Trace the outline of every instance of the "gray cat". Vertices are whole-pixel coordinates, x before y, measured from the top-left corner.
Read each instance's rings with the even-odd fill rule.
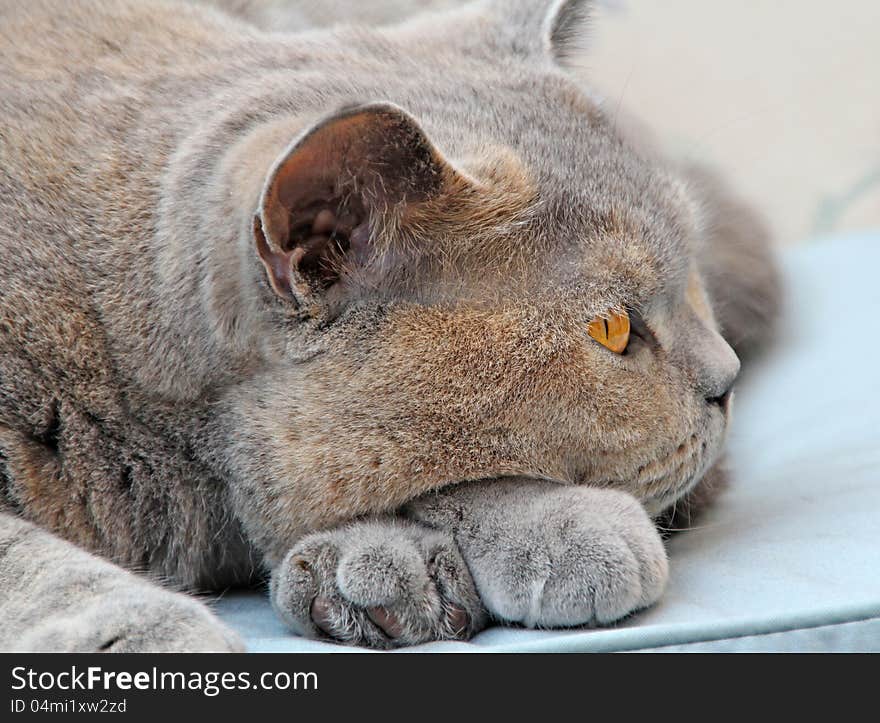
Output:
[[[738,357],[769,337],[779,301],[778,281],[762,224],[709,173],[671,163],[618,129],[616,121],[565,67],[581,38],[588,2],[492,0],[414,17],[394,26],[315,29],[297,34],[270,33],[212,7],[139,0],[0,1],[0,621],[0,648],[33,650],[237,650],[242,644],[202,603],[171,588],[198,591],[252,583],[271,573],[271,601],[297,633],[383,648],[439,639],[467,638],[493,619],[538,627],[610,623],[659,599],[668,563],[653,517],[700,499],[722,476],[720,460]]]

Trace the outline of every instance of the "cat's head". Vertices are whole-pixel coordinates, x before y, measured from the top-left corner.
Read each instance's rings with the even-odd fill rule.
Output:
[[[344,108],[314,121],[286,148],[271,168],[245,234],[256,286],[271,322],[266,348],[270,363],[240,404],[266,441],[265,477],[286,480],[301,493],[296,505],[330,522],[334,516],[388,509],[425,490],[467,479],[521,475],[628,490],[656,513],[689,488],[718,456],[727,426],[731,390],[740,362],[720,334],[693,254],[705,229],[684,185],[657,161],[638,153],[616,133],[614,116],[585,94],[560,66],[584,2],[517,2],[479,5],[479,17],[497,24],[492,47],[462,44],[445,80],[426,79],[417,92],[402,88],[391,98]],[[416,56],[412,72],[431,75]]]

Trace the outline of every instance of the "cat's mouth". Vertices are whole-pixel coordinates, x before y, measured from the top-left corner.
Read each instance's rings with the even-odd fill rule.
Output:
[[[724,444],[730,416],[730,397],[719,403],[713,402],[699,421],[695,423],[679,441],[667,443],[652,449],[639,446],[620,451],[603,458],[608,466],[584,470],[576,479],[576,484],[620,489],[628,492],[640,500],[650,515],[657,515],[692,490],[717,460]],[[608,462],[616,461],[612,468]]]
[[[706,443],[699,441],[697,435],[692,435],[680,444],[672,453],[643,465],[639,469],[635,482],[644,505],[652,512],[651,508],[657,506],[661,508],[687,492],[698,479],[701,466],[700,460],[706,449]]]
[[[647,490],[652,494],[652,490],[659,485],[664,486],[669,478],[691,466],[699,451],[705,452],[707,442],[700,442],[696,434],[692,434],[686,440],[682,442],[670,453],[640,466],[637,473],[636,480],[640,487]]]
[[[724,425],[716,434],[691,434],[671,451],[640,466],[635,479],[638,495],[649,514],[657,514],[690,491],[700,480],[717,457],[724,440]]]

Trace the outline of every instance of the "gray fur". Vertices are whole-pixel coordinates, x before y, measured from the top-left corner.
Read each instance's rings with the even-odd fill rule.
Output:
[[[213,9],[162,0],[0,1],[0,524],[11,546],[0,562],[6,647],[91,649],[117,639],[119,649],[235,648],[239,643],[196,603],[122,570],[128,568],[188,591],[248,583],[273,569],[272,600],[294,629],[380,647],[473,634],[489,617],[537,625],[603,624],[657,599],[665,577],[665,556],[647,520],[692,493],[719,460],[727,424],[729,389],[740,365],[729,344],[746,347],[768,339],[779,300],[777,275],[761,224],[720,184],[626,140],[601,105],[564,66],[586,4],[489,0],[379,28],[351,25],[284,34],[283,18],[314,22],[314,9],[238,4],[272,33]],[[651,331],[618,357],[585,334],[589,319],[621,306],[640,311]],[[19,535],[33,542],[33,565],[19,557]],[[317,230],[322,211],[334,220],[334,232]]]
[[[608,624],[657,601],[669,575],[665,549],[651,519],[634,498],[622,492],[584,487],[562,487],[551,482],[517,479],[467,483],[419,498],[408,505],[402,514],[416,522],[373,520],[307,536],[292,550],[272,576],[272,601],[281,616],[298,634],[381,648],[444,639],[465,639],[492,620],[534,627],[558,627]]]
[[[481,598],[495,619],[536,627],[608,624],[657,601],[665,586],[668,570],[665,550],[650,518],[634,498],[620,491],[583,487],[562,487],[554,483],[532,480],[474,482],[454,490],[430,494],[408,506],[416,520],[451,531],[471,571]]]
[[[315,533],[306,537],[289,552],[272,576],[271,596],[274,607],[292,630],[302,635],[326,637],[343,642],[381,648],[445,639],[465,639],[484,627],[487,618],[470,573],[452,537],[435,529],[405,521],[379,519],[354,523],[328,532]]]
[[[64,541],[25,521],[3,514],[0,518],[0,609],[3,623],[0,627],[0,650],[26,652],[239,652],[245,648],[237,635],[221,624],[205,606],[190,596],[169,591]]]

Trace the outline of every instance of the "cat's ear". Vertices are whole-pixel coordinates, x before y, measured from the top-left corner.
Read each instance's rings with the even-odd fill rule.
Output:
[[[273,289],[281,297],[308,304],[342,280],[344,273],[364,267],[374,259],[376,231],[388,217],[405,218],[408,206],[431,200],[459,176],[426,136],[415,119],[400,108],[390,103],[377,103],[345,109],[322,120],[301,135],[280,157],[268,175],[253,228],[256,249]]]
[[[533,57],[539,55],[549,57],[561,65],[583,48],[594,0],[490,0],[489,9],[493,24],[498,28],[498,40],[514,53]]]

